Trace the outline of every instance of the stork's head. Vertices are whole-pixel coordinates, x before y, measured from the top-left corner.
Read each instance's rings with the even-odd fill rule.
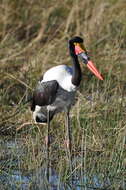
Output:
[[[77,55],[82,59],[83,63],[85,63],[90,71],[92,71],[95,75],[95,76],[101,80],[103,80],[103,78],[99,72],[94,65],[92,61],[91,61],[89,56],[83,43],[83,39],[81,37],[77,36],[74,37],[68,42],[74,45],[75,53]]]

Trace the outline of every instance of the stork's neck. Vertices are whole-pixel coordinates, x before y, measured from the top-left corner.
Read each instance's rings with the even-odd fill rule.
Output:
[[[72,59],[73,67],[72,82],[72,84],[76,85],[74,86],[79,86],[79,85],[81,81],[81,70],[78,59],[77,55],[75,53],[75,47],[73,43],[69,43],[69,47],[70,53]]]

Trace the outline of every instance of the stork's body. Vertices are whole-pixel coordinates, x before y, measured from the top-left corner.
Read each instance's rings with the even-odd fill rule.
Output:
[[[47,122],[47,111],[50,111],[50,120],[52,119],[55,114],[60,112],[63,111],[68,111],[70,108],[74,103],[75,91],[76,93],[77,88],[71,81],[73,72],[72,68],[65,65],[60,65],[50,69],[44,74],[43,79],[44,80],[39,81],[37,86],[35,94],[38,94],[40,97],[41,92],[44,93],[45,88],[48,89],[49,87],[50,91],[48,90],[46,91],[44,97],[45,95],[48,99],[48,96],[50,96],[49,99],[51,99],[52,97],[53,100],[45,100],[46,98],[44,100],[43,106],[40,106],[43,104],[40,104],[40,98],[38,101],[38,105],[33,105],[35,106],[33,110],[34,112],[33,111],[34,120],[41,123]],[[51,95],[53,94],[50,95],[51,92],[55,94]],[[46,106],[46,101],[47,101],[47,105]]]

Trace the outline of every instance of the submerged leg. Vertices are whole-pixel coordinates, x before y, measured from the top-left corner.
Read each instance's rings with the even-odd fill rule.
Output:
[[[66,117],[66,121],[67,135],[67,145],[69,160],[70,164],[70,168],[71,172],[73,171],[72,166],[72,136],[71,131],[70,120],[69,111],[67,111]]]
[[[50,156],[49,158],[50,154],[50,151],[49,153],[50,149],[50,117],[49,119],[50,115],[48,114],[50,114],[48,110],[47,112],[47,131],[46,144],[46,154],[47,168],[47,172],[46,170],[47,174],[46,172],[47,179],[49,182],[49,170]]]

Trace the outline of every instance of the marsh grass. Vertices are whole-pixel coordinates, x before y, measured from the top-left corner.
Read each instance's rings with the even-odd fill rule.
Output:
[[[88,71],[86,67],[82,67],[83,79],[77,95],[77,102],[71,111],[72,140],[73,154],[73,175],[76,180],[76,188],[84,189],[88,189],[88,187],[112,189],[116,190],[125,189],[126,163],[126,124],[125,120],[126,116],[126,84],[125,80],[126,70],[125,62],[126,58],[125,44],[126,38],[126,24],[125,20],[126,16],[125,5],[125,1],[121,0],[101,1],[100,0],[72,1],[66,0],[61,2],[53,1],[15,1],[5,0],[0,3],[0,88],[0,130],[1,134],[0,147],[0,176],[5,174],[5,181],[11,178],[15,171],[21,172],[25,176],[32,176],[27,184],[27,187],[22,187],[23,180],[16,181],[12,180],[11,187],[15,184],[17,189],[24,188],[30,189],[39,188],[47,189],[51,188],[44,177],[43,170],[46,161],[45,152],[45,144],[46,126],[34,124],[30,110],[30,105],[26,102],[30,97],[38,79],[46,70],[54,65],[67,64],[71,62],[68,51],[67,42],[70,37],[76,35],[81,35],[85,40],[85,45],[89,51],[92,59],[104,76],[104,81],[99,81]],[[58,176],[57,189],[63,187],[66,189],[71,189],[70,176],[71,176],[65,143],[65,138],[66,134],[64,114],[58,114],[51,124],[51,166]],[[8,185],[1,179],[0,186],[7,189]],[[41,184],[38,176],[45,179]],[[95,185],[99,183],[99,187]],[[38,179],[38,184],[35,183]]]

